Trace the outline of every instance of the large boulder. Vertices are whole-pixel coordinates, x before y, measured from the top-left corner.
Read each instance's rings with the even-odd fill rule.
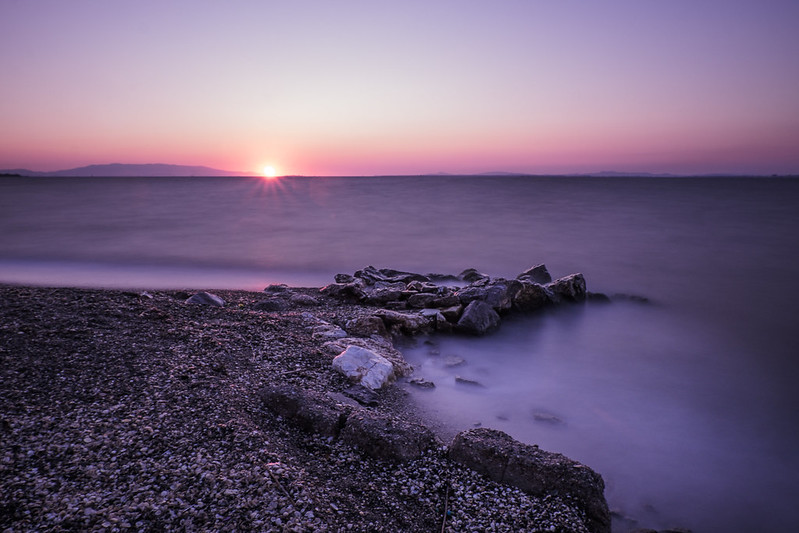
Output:
[[[543,284],[551,282],[552,278],[545,265],[544,264],[540,264],[527,269],[516,278],[523,281],[529,281],[534,283]]]
[[[474,300],[465,308],[456,326],[460,331],[477,335],[483,335],[499,327],[500,322],[500,318],[496,311],[487,303],[481,300]]]
[[[334,358],[332,364],[334,368],[352,380],[357,382],[364,386],[374,390],[382,388],[386,384],[393,382],[395,378],[394,367],[388,359],[368,349],[352,345]]]
[[[524,312],[528,312],[537,310],[553,302],[553,293],[538,283],[526,282],[522,282],[519,290],[514,296],[512,304],[515,311]]]
[[[359,410],[353,412],[347,419],[346,423],[340,434],[341,440],[346,443],[359,449],[368,455],[375,458],[392,461],[405,461],[418,458],[426,450],[440,443],[433,433],[424,426],[407,422],[403,420],[365,410]]]
[[[546,285],[546,286],[554,295],[557,300],[565,300],[575,302],[580,302],[585,301],[587,296],[586,283],[584,276],[580,273],[570,275],[560,278]]]
[[[458,276],[458,279],[471,283],[477,282],[477,281],[489,279],[489,276],[473,268],[468,268],[460,273]]]
[[[496,311],[502,313],[511,309],[514,296],[520,289],[522,285],[521,282],[514,280],[504,280],[500,279],[491,281],[485,285],[480,285],[472,284],[460,290],[456,293],[460,302],[465,305],[473,301],[478,300],[486,302]]]
[[[485,428],[466,430],[456,436],[449,450],[450,458],[484,475],[494,481],[515,486],[533,495],[558,494],[573,498],[585,513],[586,527],[593,533],[609,533],[611,524],[609,511],[604,495],[604,483],[601,476],[588,467],[559,454],[545,451],[536,446],[520,443],[501,431]]]

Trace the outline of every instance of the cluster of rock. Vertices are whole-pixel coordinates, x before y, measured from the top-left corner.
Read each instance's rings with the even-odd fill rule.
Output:
[[[520,443],[501,431],[481,428],[460,432],[448,448],[449,459],[479,473],[496,482],[514,486],[533,495],[556,494],[574,501],[585,515],[585,526],[591,532],[610,532],[610,514],[603,494],[604,484],[601,476],[589,468],[560,454],[544,451],[537,447]],[[340,396],[320,393],[288,386],[277,386],[262,389],[261,398],[267,408],[290,421],[303,430],[340,440],[374,458],[390,461],[407,461],[419,458],[424,453],[434,447],[441,448],[442,442],[426,427],[376,412]]]
[[[425,275],[388,269],[377,269],[370,266],[351,274],[336,274],[335,282],[322,288],[321,293],[350,302],[383,307],[373,315],[380,318],[390,333],[403,335],[411,335],[433,331],[449,332],[453,331],[481,335],[491,332],[499,326],[502,317],[512,312],[530,312],[563,302],[581,302],[590,297],[603,299],[603,295],[593,295],[586,290],[585,280],[582,274],[573,274],[553,281],[544,264],[532,267],[513,279],[493,278],[469,268],[457,276]],[[461,287],[454,283],[467,283]]]

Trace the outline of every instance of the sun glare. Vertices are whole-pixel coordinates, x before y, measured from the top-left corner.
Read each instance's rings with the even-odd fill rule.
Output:
[[[265,166],[262,172],[264,177],[270,179],[274,178],[277,176],[277,172],[274,166]]]

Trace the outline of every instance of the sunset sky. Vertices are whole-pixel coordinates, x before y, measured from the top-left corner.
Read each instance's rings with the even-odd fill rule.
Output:
[[[462,1],[209,1],[187,0],[88,1],[1,0],[0,9],[0,168],[24,168],[43,171],[114,162],[204,165],[227,170],[259,171],[269,165],[281,174],[334,175],[512,172],[565,173],[610,170],[678,173],[799,174],[799,0]]]

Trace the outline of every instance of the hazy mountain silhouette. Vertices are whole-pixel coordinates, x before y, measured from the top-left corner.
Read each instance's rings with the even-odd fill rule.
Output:
[[[0,174],[18,174],[24,176],[63,177],[166,177],[189,176],[247,176],[256,175],[252,173],[221,170],[203,166],[193,166],[162,164],[115,164],[92,165],[70,169],[51,172],[39,172],[22,169],[1,170]]]

